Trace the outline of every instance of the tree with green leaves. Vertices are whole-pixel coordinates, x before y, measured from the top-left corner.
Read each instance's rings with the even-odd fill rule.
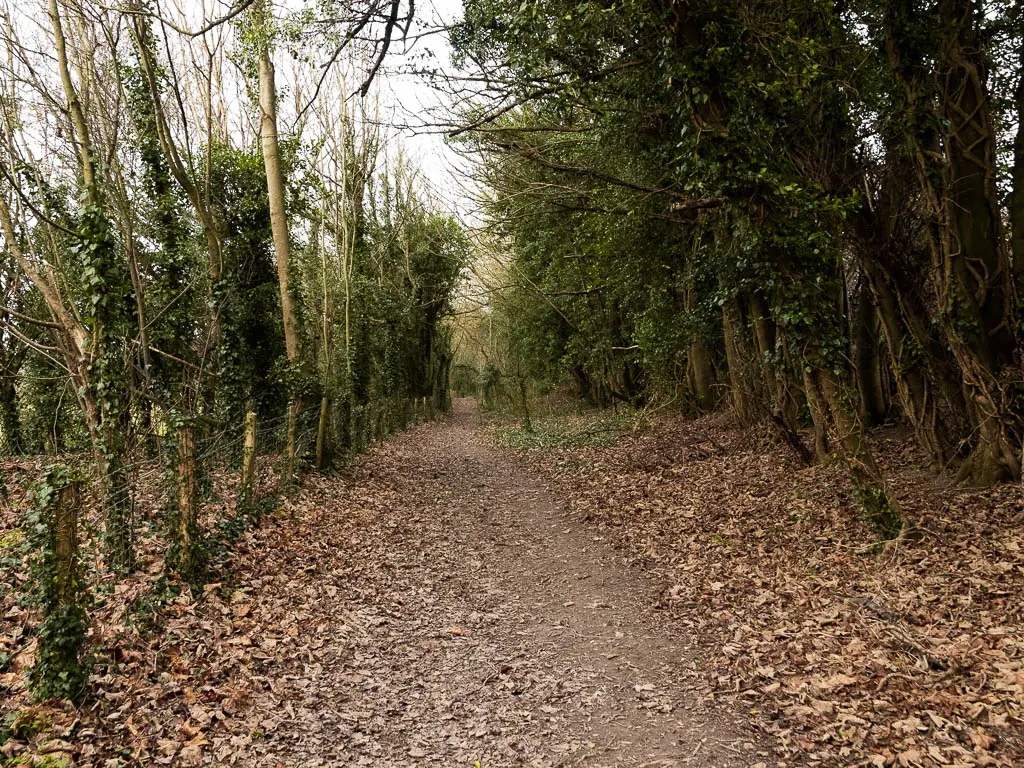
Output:
[[[1019,476],[1021,414],[1015,393],[1021,374],[1017,344],[1016,274],[1006,222],[1013,222],[997,158],[1011,148],[1002,127],[1015,123],[1019,70],[996,65],[994,51],[1021,39],[1016,9],[999,6],[983,13],[977,3],[693,3],[551,4],[472,0],[453,36],[460,61],[479,97],[452,133],[478,164],[492,226],[510,247],[513,288],[535,296],[533,307],[509,304],[533,340],[536,368],[601,402],[672,397],[708,409],[725,389],[740,424],[766,423],[801,456],[822,458],[833,449],[842,455],[867,516],[886,534],[899,529],[899,516],[865,438],[865,427],[898,413],[908,421],[930,462],[973,483]],[[813,426],[811,447],[799,432]]]

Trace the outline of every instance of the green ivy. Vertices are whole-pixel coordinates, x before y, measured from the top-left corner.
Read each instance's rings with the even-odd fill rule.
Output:
[[[62,583],[58,553],[58,506],[66,489],[83,482],[76,472],[63,465],[53,465],[48,468],[43,479],[34,490],[32,504],[26,517],[25,525],[33,554],[29,561],[36,587],[36,597],[43,614],[43,620],[38,632],[38,658],[30,673],[30,684],[35,698],[41,700],[57,697],[79,703],[86,694],[89,668],[85,655],[85,644],[88,627],[88,617],[85,605],[85,586],[78,571],[77,553],[78,545],[75,521],[70,524],[72,538],[69,559],[64,566]],[[62,512],[77,520],[78,509]]]

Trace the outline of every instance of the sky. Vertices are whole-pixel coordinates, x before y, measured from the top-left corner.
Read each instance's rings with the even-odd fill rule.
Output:
[[[450,112],[446,99],[422,77],[406,73],[411,67],[426,63],[447,72],[454,72],[447,34],[441,33],[420,39],[410,46],[399,45],[393,48],[378,84],[383,104],[388,110],[405,147],[437,193],[454,212],[465,218],[473,218],[475,214],[471,193],[464,186],[465,160],[446,145],[443,128],[425,125]],[[462,0],[427,0],[417,3],[418,26],[434,29],[451,24],[462,17]],[[419,57],[428,52],[432,58],[425,60]]]
[[[464,218],[473,218],[472,194],[463,188],[465,160],[449,148],[444,139],[444,128],[426,124],[453,119],[444,95],[432,86],[426,77],[413,74],[411,70],[428,67],[454,73],[448,36],[444,29],[460,19],[464,0],[416,0],[414,22],[407,40],[394,40],[369,96],[367,110],[373,113],[373,102],[379,99],[381,121],[387,125],[391,135],[400,137],[403,150],[422,171],[444,206]],[[189,26],[195,28],[204,19],[221,17],[236,4],[235,0],[160,0],[167,9],[175,8],[189,20]],[[278,87],[283,96],[281,130],[286,134],[294,125],[295,108],[290,103],[292,64],[286,51],[279,47],[277,53]],[[353,91],[369,68],[368,63],[354,64],[341,60],[334,65],[335,69],[341,68]],[[283,19],[305,7],[314,6],[312,0],[272,0],[276,15]],[[330,99],[338,98],[336,93],[323,92],[320,98],[330,110]],[[241,116],[241,121],[254,120],[251,112]],[[326,59],[324,50],[314,55]],[[311,84],[307,83],[302,87],[311,91]]]
[[[421,36],[424,31],[442,30],[462,17],[462,0],[416,0],[416,18],[408,41],[395,40],[375,83],[379,101],[382,121],[389,125],[390,135],[399,137],[404,150],[435,191],[439,205],[468,222],[474,220],[474,194],[464,189],[466,161],[446,145],[443,128],[424,125],[441,120],[447,106],[444,96],[424,78],[409,71],[426,66],[448,72],[454,71],[446,32]],[[52,34],[42,0],[0,0],[0,8],[10,9],[17,34],[34,53],[35,68],[50,81],[50,88],[59,88],[51,57],[46,53]],[[176,71],[194,92],[198,87],[189,51],[199,50],[202,63],[202,46],[209,45],[227,52],[237,49],[235,24],[219,26],[201,39],[189,39],[168,30],[168,52],[175,61]],[[250,102],[245,96],[245,83],[232,63],[223,65],[228,130],[242,142],[253,140],[258,122]],[[160,14],[195,30],[206,20],[221,18],[238,3],[234,0],[160,0]],[[285,135],[295,128],[296,105],[289,100],[297,85],[288,81],[295,75],[295,64],[282,45],[277,51],[278,87],[282,95],[280,128]],[[23,129],[37,156],[46,156],[51,148],[45,139],[53,133],[45,115],[49,111],[41,107],[35,123]],[[299,9],[313,5],[313,0],[273,0],[276,14],[283,19]],[[357,84],[365,73],[365,66],[339,63],[334,68],[348,67],[350,83]],[[321,94],[324,109],[333,111],[337,92]],[[203,101],[198,91],[185,101],[191,111],[199,108]],[[202,115],[190,113],[189,120],[202,125]],[[304,78],[313,77],[316,70],[305,69]],[[327,58],[325,51],[317,51],[313,56]],[[312,90],[310,82],[301,87]],[[387,149],[393,154],[393,142]]]

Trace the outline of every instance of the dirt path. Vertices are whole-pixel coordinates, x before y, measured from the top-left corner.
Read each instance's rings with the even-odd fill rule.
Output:
[[[748,727],[697,692],[698,654],[669,622],[651,612],[658,587],[583,523],[566,517],[549,491],[479,440],[470,403],[459,403],[454,419],[417,428],[361,460],[342,503],[323,485],[310,519],[290,532],[263,536],[264,545],[280,544],[263,557],[257,550],[234,595],[234,605],[260,607],[249,617],[247,607],[234,611],[266,625],[239,657],[233,673],[234,693],[215,714],[209,752],[218,763],[295,767],[339,765],[536,766],[751,766],[768,759]]]

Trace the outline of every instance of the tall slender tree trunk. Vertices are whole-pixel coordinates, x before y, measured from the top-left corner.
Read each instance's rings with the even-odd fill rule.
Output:
[[[163,90],[155,58],[155,44],[149,16],[140,14],[133,17],[130,27],[151,100],[157,141],[171,174],[188,198],[200,222],[206,243],[208,283],[207,291],[209,311],[204,348],[199,362],[202,369],[216,371],[222,331],[218,304],[218,287],[223,271],[223,254],[217,221],[210,203],[208,185],[201,189],[177,146],[168,122],[164,105]],[[196,381],[194,398],[197,410],[201,407],[203,397],[211,401],[215,395],[215,376],[207,376]],[[212,114],[207,114],[207,138],[212,137]],[[208,172],[211,153],[208,144],[207,159]],[[137,0],[133,0],[134,9],[142,10]]]
[[[133,562],[132,502],[127,470],[123,436],[118,421],[121,414],[123,381],[118,381],[109,344],[112,340],[110,328],[106,327],[111,318],[96,316],[94,327],[87,331],[76,321],[64,326],[78,348],[77,353],[68,347],[68,353],[77,358],[74,368],[86,389],[101,392],[88,391],[82,396],[94,449],[95,459],[103,495],[106,523],[105,538],[110,566],[116,570],[129,570]],[[98,186],[89,124],[71,74],[63,25],[57,0],[50,0],[49,13],[54,35],[55,53],[61,82],[71,120],[86,200],[96,218],[102,217],[102,197]],[[108,241],[94,241],[89,244],[95,248],[94,258],[113,258],[114,254]],[[49,289],[57,298],[46,303],[61,308],[60,316],[69,316],[51,283]],[[32,279],[38,288],[41,284],[40,279]]]
[[[59,73],[75,135],[74,138],[79,156],[79,164],[83,184],[90,202],[97,203],[98,199],[91,139],[91,134],[78,92],[72,79],[58,0],[49,0],[49,12],[54,33],[55,52],[57,60]]]
[[[315,459],[317,469],[322,469],[330,462],[329,431],[329,427],[331,407],[331,401],[329,395],[323,394],[321,400],[316,443]]]
[[[883,386],[879,346],[877,315],[872,294],[866,285],[860,284],[858,288],[858,300],[852,313],[853,333],[853,361],[860,401],[861,418],[866,425],[871,426],[881,423],[886,413],[886,399]]]
[[[272,51],[267,43],[260,49],[258,71],[259,79],[260,136],[267,183],[270,220],[277,264],[286,355],[293,374],[298,361],[299,339],[299,327],[291,289],[289,225],[287,215],[285,190],[279,143],[277,117],[277,96],[274,65],[271,57]],[[285,464],[285,483],[294,483],[296,467],[297,420],[302,405],[298,394],[293,394],[288,413],[288,425]],[[269,31],[269,13],[266,0],[260,0],[254,9],[261,24]]]
[[[824,463],[829,455],[828,427],[825,403],[823,401],[813,373],[808,367],[804,367],[804,391],[812,421],[814,436],[814,446],[813,455],[815,462]]]

